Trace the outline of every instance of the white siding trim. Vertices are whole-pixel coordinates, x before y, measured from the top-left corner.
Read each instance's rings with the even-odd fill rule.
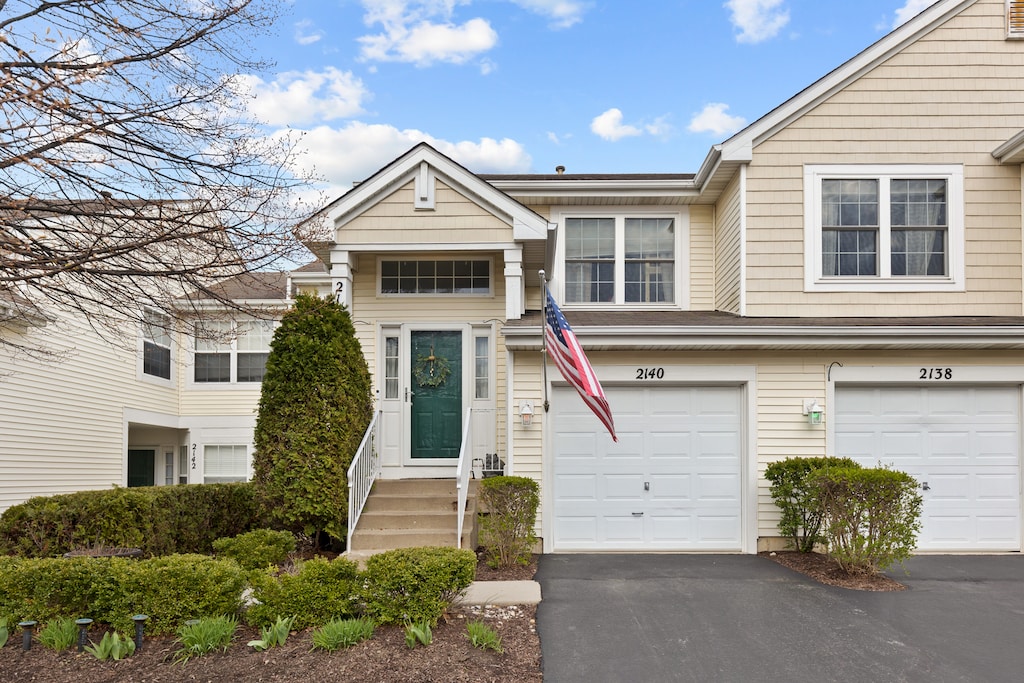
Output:
[[[746,316],[747,285],[747,173],[749,164],[741,164],[740,169],[739,203],[740,215],[739,256],[740,260],[739,269],[739,316]]]

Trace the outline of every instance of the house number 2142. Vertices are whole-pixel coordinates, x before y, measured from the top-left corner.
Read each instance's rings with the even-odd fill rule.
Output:
[[[663,367],[652,367],[648,368],[636,368],[636,379],[641,380],[664,379],[665,371]]]
[[[919,373],[919,379],[924,380],[948,380],[952,379],[952,368],[920,368]]]

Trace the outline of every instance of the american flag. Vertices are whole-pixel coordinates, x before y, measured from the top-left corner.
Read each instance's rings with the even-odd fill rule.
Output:
[[[583,400],[608,430],[613,440],[617,442],[612,414],[607,399],[592,367],[569,324],[552,297],[550,291],[545,288],[546,296],[546,317],[545,334],[547,351],[565,379],[577,390]]]

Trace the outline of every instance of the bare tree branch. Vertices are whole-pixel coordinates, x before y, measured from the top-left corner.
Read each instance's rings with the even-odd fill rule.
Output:
[[[246,48],[271,28],[280,2],[275,0],[0,0],[0,249],[0,322],[55,320],[68,313],[84,315],[95,328],[122,337],[126,321],[142,321],[145,309],[155,309],[180,324],[191,325],[197,298],[237,308],[248,308],[224,295],[217,283],[243,274],[289,264],[303,249],[295,228],[319,207],[299,205],[294,195],[308,180],[292,175],[295,147],[265,136],[238,99],[238,77],[266,69]]]

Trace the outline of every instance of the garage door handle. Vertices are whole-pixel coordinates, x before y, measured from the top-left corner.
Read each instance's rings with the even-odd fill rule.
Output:
[[[924,491],[929,491],[930,487],[927,481],[921,483],[921,489]]]
[[[644,513],[642,512],[634,512],[633,511],[632,516],[637,517],[642,517]]]

